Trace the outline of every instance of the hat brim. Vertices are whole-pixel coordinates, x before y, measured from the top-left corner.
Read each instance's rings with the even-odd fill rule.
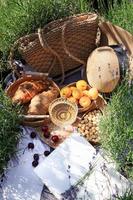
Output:
[[[129,56],[132,55],[133,55],[133,35],[131,34],[127,31],[118,26],[111,24],[113,23],[107,22],[103,22],[99,23],[99,28],[101,32],[100,46],[106,46],[122,44],[126,49]]]

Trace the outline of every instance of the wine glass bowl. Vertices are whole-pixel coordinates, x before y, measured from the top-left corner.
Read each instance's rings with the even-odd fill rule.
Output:
[[[62,127],[73,124],[76,120],[78,112],[78,108],[76,103],[71,102],[68,100],[62,97],[58,98],[53,101],[52,102],[49,107],[49,114],[52,122],[56,125],[60,127]]]

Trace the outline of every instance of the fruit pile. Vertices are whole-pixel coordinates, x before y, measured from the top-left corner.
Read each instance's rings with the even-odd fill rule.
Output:
[[[98,90],[95,88],[90,88],[85,80],[80,80],[78,81],[72,86],[73,85],[69,86],[65,86],[65,87],[61,89],[60,94],[61,97],[65,97],[66,98],[72,102],[77,103],[78,106],[82,108],[86,108],[90,106],[93,100],[96,100],[98,97]]]
[[[58,144],[60,139],[58,135],[54,134],[56,135],[52,135],[49,130],[49,127],[48,126],[44,126],[41,128],[43,136],[45,139],[49,139],[51,143],[55,144],[54,145]]]
[[[79,132],[85,137],[88,141],[97,144],[95,143],[99,143],[100,138],[99,137],[98,128],[99,116],[101,115],[101,111],[99,110],[95,110],[93,111],[92,111],[85,115],[81,121],[79,122],[78,127]]]
[[[32,166],[35,167],[37,167],[39,163],[40,156],[44,155],[46,157],[52,152],[50,151],[46,150],[41,154],[35,153],[33,156]],[[35,146],[33,142],[29,142],[26,148],[25,149],[29,148],[27,149],[32,151],[33,150]],[[37,137],[37,133],[33,131],[30,133],[30,135],[31,139],[35,139]],[[47,129],[46,128],[48,127],[42,127],[45,128],[45,132]]]
[[[50,146],[50,147],[55,148],[61,143],[73,132],[74,128],[72,127],[65,127],[62,129],[61,130],[54,127],[52,122],[51,121],[49,125],[44,125],[41,127],[36,128],[36,132],[37,131],[39,135],[42,140],[43,141]]]

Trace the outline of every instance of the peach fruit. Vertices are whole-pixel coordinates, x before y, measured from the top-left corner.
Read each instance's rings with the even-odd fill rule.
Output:
[[[75,89],[78,89],[74,86],[70,86],[71,92]]]
[[[82,91],[87,89],[87,82],[84,80],[80,80],[76,82],[76,86],[79,90],[83,90]]]
[[[78,104],[78,100],[76,99],[72,96],[71,96],[67,99],[70,101],[74,103]]]
[[[65,87],[61,89],[60,94],[61,97],[66,97],[67,98],[71,96],[71,89],[69,87]]]
[[[95,88],[91,88],[88,93],[88,97],[89,96],[91,100],[96,100],[98,97],[98,90]]]
[[[80,99],[83,95],[82,91],[78,89],[74,89],[72,92],[72,96],[76,99]]]
[[[89,90],[84,90],[83,93],[83,95],[88,96],[89,96]]]
[[[79,103],[83,108],[85,108],[91,105],[91,101],[89,97],[88,96],[84,96],[80,98]]]

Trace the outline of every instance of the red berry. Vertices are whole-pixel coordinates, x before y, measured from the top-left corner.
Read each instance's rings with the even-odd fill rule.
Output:
[[[34,144],[32,143],[28,143],[28,149],[34,149]]]
[[[46,151],[48,150],[44,151],[44,155],[47,156],[50,154],[50,151]]]
[[[36,137],[36,133],[35,132],[31,132],[30,137],[34,139]]]
[[[53,135],[51,138],[51,140],[55,143],[59,142],[59,137],[57,135]]]
[[[45,138],[49,138],[50,136],[50,132],[44,132],[43,135]]]
[[[43,132],[48,132],[48,126],[43,126],[42,129]]]
[[[38,161],[34,160],[32,163],[32,166],[35,167],[39,164]]]
[[[33,156],[34,160],[38,161],[39,159],[39,154],[34,154]]]

